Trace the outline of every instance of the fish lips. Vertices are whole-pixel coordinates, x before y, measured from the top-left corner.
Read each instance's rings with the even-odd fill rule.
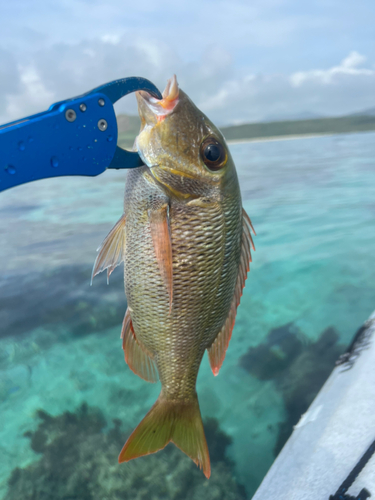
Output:
[[[173,112],[179,102],[179,89],[176,77],[174,74],[173,77],[168,80],[166,87],[163,92],[161,100],[155,98],[145,91],[140,91],[136,92],[136,96],[138,104],[139,112],[143,126],[147,125],[155,125],[166,119],[164,118]]]
[[[141,120],[145,120],[147,124],[155,125],[165,119],[165,117],[172,113],[176,107],[179,102],[179,96],[172,100],[165,99],[159,100],[153,97],[145,91],[139,91],[135,93],[138,102],[139,112]]]

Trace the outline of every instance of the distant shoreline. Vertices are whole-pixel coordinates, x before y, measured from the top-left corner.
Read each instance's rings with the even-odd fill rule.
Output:
[[[233,145],[245,143],[261,142],[290,140],[299,139],[320,137],[325,136],[342,135],[360,133],[366,133],[375,132],[374,130],[368,130],[364,131],[356,131],[339,133],[337,132],[317,133],[305,134],[297,134],[269,136],[261,137],[257,137],[245,139],[235,139],[227,140],[226,138],[226,143],[229,145]]]
[[[244,143],[256,142],[290,140],[353,133],[358,133],[375,131],[375,114],[373,115],[351,115],[340,117],[313,119],[250,123],[238,125],[224,126],[219,127],[228,144],[232,145]],[[134,142],[134,138],[139,132],[140,122],[139,117],[133,116],[120,115],[117,117],[119,133],[118,141],[119,145],[127,148],[131,148]]]
[[[278,141],[291,140],[305,138],[310,138],[331,135],[336,135],[332,133],[318,133],[316,134],[310,134],[288,135],[273,136],[265,137],[261,137],[255,138],[226,140],[228,145],[233,145],[245,143],[259,142]]]
[[[375,130],[375,116],[343,116],[345,117],[328,118],[293,121],[268,122],[250,123],[246,124],[221,127],[221,131],[228,142],[235,143],[249,141],[249,142],[265,140],[282,140],[323,136],[330,135],[365,132]]]
[[[298,134],[280,135],[270,136],[258,137],[243,139],[226,139],[226,143],[229,145],[234,145],[250,143],[282,141],[300,139],[317,138],[315,137],[331,136],[364,133],[375,133],[375,130],[365,130],[365,131],[339,132],[314,133],[308,134]],[[117,144],[121,147],[128,150],[131,150],[133,143],[122,142],[122,143]]]

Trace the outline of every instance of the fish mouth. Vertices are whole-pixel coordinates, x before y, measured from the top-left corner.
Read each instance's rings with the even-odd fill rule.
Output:
[[[162,99],[160,100],[153,97],[148,93],[144,91],[140,91],[136,92],[137,100],[142,101],[146,104],[148,108],[156,118],[157,122],[161,122],[167,116],[173,112],[179,101],[179,89],[177,79],[175,74],[167,82],[166,88],[164,90],[162,94]]]
[[[156,130],[163,120],[174,111],[180,100],[180,94],[176,75],[174,75],[168,81],[160,100],[153,97],[148,93],[144,91],[138,91],[136,94],[141,122],[141,130],[136,139],[136,146],[139,154],[143,162],[149,168],[149,172],[157,184],[172,196],[179,199],[184,199],[191,198],[191,194],[183,192],[184,179],[193,181],[196,177],[188,172],[158,163],[157,155],[153,154],[153,147],[149,148],[150,140],[150,133],[155,127],[156,137],[160,136]],[[156,144],[155,149],[157,150],[160,146],[155,138]]]

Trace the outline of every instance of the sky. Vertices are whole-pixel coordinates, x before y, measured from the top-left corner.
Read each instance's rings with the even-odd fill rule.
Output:
[[[218,125],[310,116],[338,116],[375,107],[375,0],[158,0],[129,1],[125,0],[0,0],[0,124],[47,109],[54,102],[76,96],[108,81],[129,76],[149,77],[162,91],[168,79],[175,73],[181,87],[202,110]],[[135,96],[127,96],[117,104],[117,112],[136,113]]]

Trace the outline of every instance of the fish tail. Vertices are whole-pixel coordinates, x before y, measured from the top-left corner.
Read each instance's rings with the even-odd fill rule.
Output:
[[[171,441],[187,455],[202,469],[205,476],[209,479],[211,471],[209,454],[197,397],[187,401],[170,401],[161,393],[154,405],[130,436],[124,446],[119,456],[119,463],[125,462],[138,457],[154,453],[163,448]]]

